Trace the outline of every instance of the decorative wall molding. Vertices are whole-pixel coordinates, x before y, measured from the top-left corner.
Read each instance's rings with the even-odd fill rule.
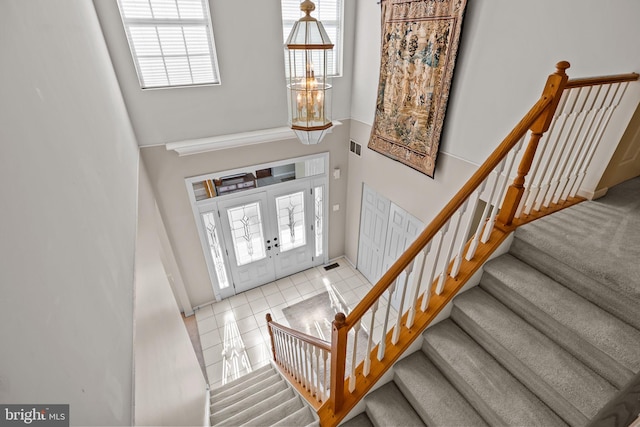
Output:
[[[223,135],[211,137],[173,142],[165,144],[167,150],[177,152],[179,156],[183,156],[245,146],[292,139],[296,139],[295,133],[288,127],[279,127],[254,131]],[[333,121],[333,126],[343,125],[340,121]],[[333,128],[331,128],[327,131],[330,133]]]

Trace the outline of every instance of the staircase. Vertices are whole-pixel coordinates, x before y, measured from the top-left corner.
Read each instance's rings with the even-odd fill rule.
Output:
[[[212,426],[293,426],[298,427],[319,425],[309,407],[270,364],[219,388],[213,389],[211,393],[210,420]]]
[[[640,369],[640,177],[613,188],[604,199],[577,205],[519,228],[509,252],[487,263],[479,286],[454,298],[452,317],[426,330],[421,350],[399,361],[393,368],[393,380],[365,397],[366,411],[347,422],[344,426],[473,426],[490,425],[535,426],[586,425],[635,378],[636,383]],[[634,397],[635,406],[625,406],[627,424],[638,416],[640,401]]]

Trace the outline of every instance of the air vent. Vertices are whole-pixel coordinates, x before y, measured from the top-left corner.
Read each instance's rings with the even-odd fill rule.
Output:
[[[361,145],[358,143],[352,140],[350,140],[350,151],[354,153],[359,156],[361,155]]]
[[[338,263],[334,263],[329,265],[328,265],[323,268],[327,271],[328,271],[335,268],[339,267],[339,265]]]

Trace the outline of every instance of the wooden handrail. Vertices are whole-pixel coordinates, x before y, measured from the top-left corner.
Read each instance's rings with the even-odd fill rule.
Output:
[[[319,348],[327,351],[331,351],[331,344],[328,342],[315,337],[285,326],[269,319],[271,318],[270,314],[267,314],[267,322],[269,327],[277,329],[295,338]]]
[[[625,74],[622,74],[610,76],[603,76],[587,78],[569,79],[565,87],[567,89],[607,84],[619,83],[635,81],[639,80],[640,74],[636,73],[629,73]]]
[[[367,295],[351,312],[347,317],[345,324],[350,329],[384,293],[399,274],[403,272],[410,263],[437,233],[464,202],[479,186],[526,133],[544,110],[549,106],[552,100],[549,96],[542,96],[480,167],[415,240],[381,278]]]

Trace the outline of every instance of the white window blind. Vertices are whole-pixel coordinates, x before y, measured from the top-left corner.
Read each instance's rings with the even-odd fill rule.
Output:
[[[118,0],[121,15],[140,82],[141,88],[151,88],[214,84],[220,83],[209,9],[207,0]]]
[[[333,49],[328,55],[328,61],[327,65],[329,76],[333,77],[342,75],[342,47],[343,25],[343,0],[313,0],[317,8],[310,15],[321,21],[329,37],[334,45]],[[294,24],[304,13],[300,11],[301,0],[281,0],[281,4],[283,25],[283,39],[285,42],[289,35]]]

